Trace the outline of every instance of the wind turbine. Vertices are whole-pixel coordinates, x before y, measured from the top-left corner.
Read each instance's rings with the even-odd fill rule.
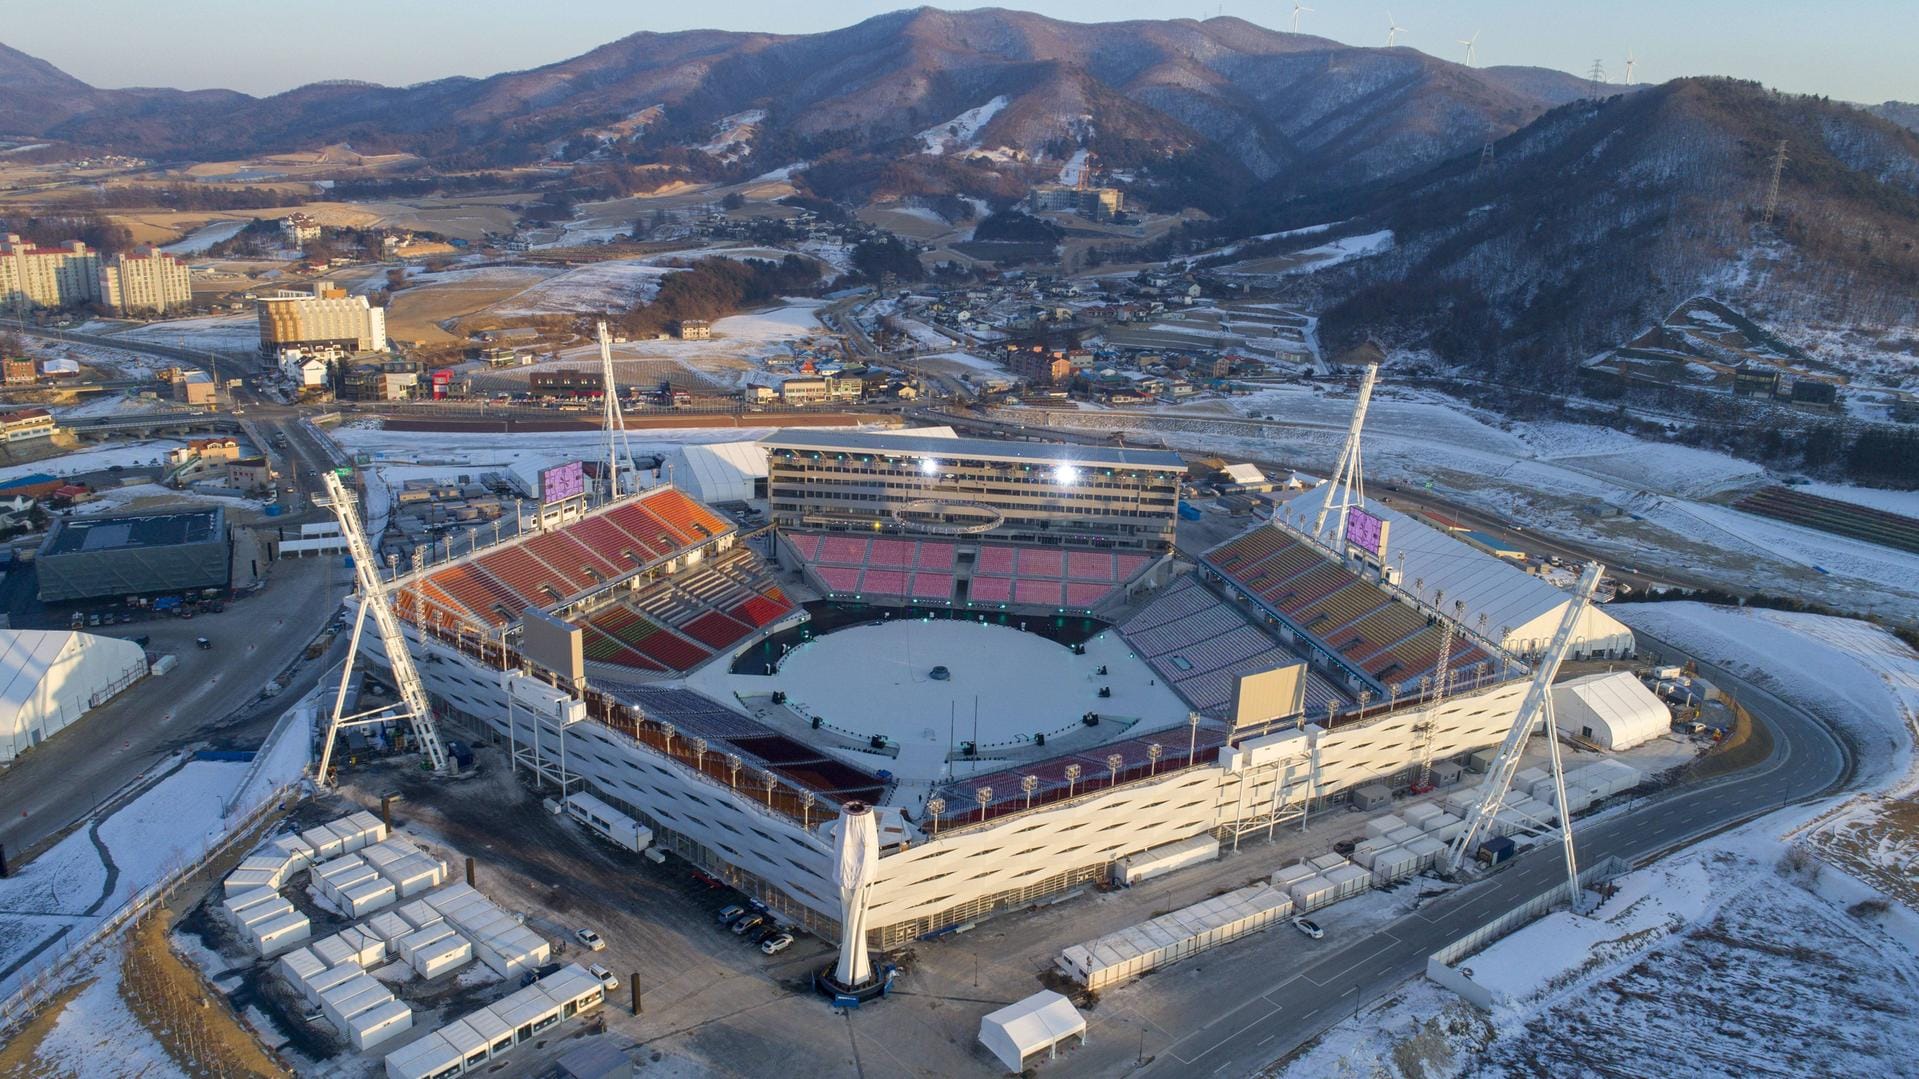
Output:
[[[1476,42],[1481,32],[1476,30],[1470,39],[1459,39],[1457,43],[1465,47],[1465,61],[1468,66],[1476,66]]]
[[[1629,49],[1626,58],[1625,65],[1625,85],[1631,85],[1634,83],[1634,72],[1636,60]]]
[[[1398,26],[1390,11],[1388,12],[1389,22],[1389,29],[1387,43],[1387,47],[1393,47],[1396,43],[1396,37],[1398,33],[1408,32],[1403,28]]]
[[[1315,9],[1306,6],[1298,0],[1294,0],[1291,21],[1291,32],[1296,34],[1300,32],[1301,15],[1305,13],[1313,13]]]

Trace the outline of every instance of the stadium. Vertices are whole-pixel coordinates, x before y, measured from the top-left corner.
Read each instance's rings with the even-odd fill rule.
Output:
[[[394,597],[441,720],[508,745],[516,761],[570,792],[588,791],[652,828],[658,843],[826,937],[837,935],[842,905],[834,880],[833,827],[848,802],[874,806],[881,848],[863,916],[870,944],[888,948],[1103,879],[1119,859],[1204,835],[1227,839],[1303,820],[1369,784],[1409,785],[1506,736],[1531,672],[1495,640],[1391,584],[1375,552],[1336,548],[1277,517],[1196,555],[1174,554],[1178,457],[1093,447],[813,433],[768,439],[771,524],[747,533],[670,484],[551,517],[547,529],[399,577]],[[842,485],[821,482],[819,467],[844,469]]]

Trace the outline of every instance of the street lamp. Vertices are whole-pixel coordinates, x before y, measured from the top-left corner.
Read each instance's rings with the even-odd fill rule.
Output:
[[[1193,764],[1196,754],[1196,742],[1197,728],[1200,722],[1200,714],[1196,711],[1189,711],[1188,720],[1190,730],[1189,737],[1189,767]]]

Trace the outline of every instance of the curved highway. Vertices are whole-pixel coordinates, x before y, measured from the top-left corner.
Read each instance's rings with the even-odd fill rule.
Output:
[[[1267,934],[1192,961],[1206,970],[1206,981],[1180,990],[1206,993],[1207,1001],[1189,1012],[1207,1017],[1202,1026],[1160,1029],[1163,1042],[1151,1030],[1166,1025],[1147,1018],[1145,1073],[1172,1076],[1248,1075],[1260,1070],[1423,971],[1429,953],[1563,880],[1565,869],[1558,843],[1540,844],[1485,880],[1439,897],[1391,923],[1336,941],[1334,931],[1322,943]],[[1724,776],[1650,796],[1626,811],[1574,829],[1578,853],[1584,865],[1614,854],[1636,865],[1785,806],[1832,794],[1850,781],[1855,763],[1849,745],[1805,711],[1702,659],[1699,670],[1738,699],[1773,735],[1772,752],[1765,760]],[[1671,645],[1646,638],[1666,655],[1684,654]],[[1313,957],[1302,965],[1283,965],[1300,953]]]

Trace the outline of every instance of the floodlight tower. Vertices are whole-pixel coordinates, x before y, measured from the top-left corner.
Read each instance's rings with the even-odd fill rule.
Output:
[[[333,510],[349,549],[358,582],[359,608],[322,750],[317,781],[327,783],[331,756],[338,731],[348,728],[406,720],[434,772],[444,774],[448,769],[448,758],[441,743],[429,701],[390,599],[389,585],[380,575],[377,561],[354,505],[354,498],[335,471],[322,472],[327,504]],[[348,685],[369,612],[376,623],[400,698],[396,703],[349,716],[343,715]]]
[[[1445,867],[1455,873],[1504,802],[1532,729],[1544,720],[1560,817],[1565,862],[1575,911],[1581,902],[1571,820],[1566,810],[1564,775],[1552,713],[1551,686],[1566,656],[1571,652],[1573,633],[1589,605],[1603,568],[1597,562],[1588,562],[1550,644],[1540,662],[1506,738],[1481,785],[1479,801],[1469,809],[1463,827],[1446,854]]]
[[[1333,547],[1343,555],[1348,509],[1363,505],[1363,472],[1361,454],[1361,433],[1378,371],[1378,364],[1368,364],[1365,368],[1346,439],[1330,478],[1331,487],[1321,505],[1311,530],[1316,539],[1322,535],[1330,512],[1337,510]]]
[[[609,500],[619,498],[622,462],[631,463],[632,456],[622,409],[619,401],[617,384],[611,352],[611,342],[606,322],[600,319],[597,333],[602,367],[604,414],[604,426],[606,430],[609,477]]]

